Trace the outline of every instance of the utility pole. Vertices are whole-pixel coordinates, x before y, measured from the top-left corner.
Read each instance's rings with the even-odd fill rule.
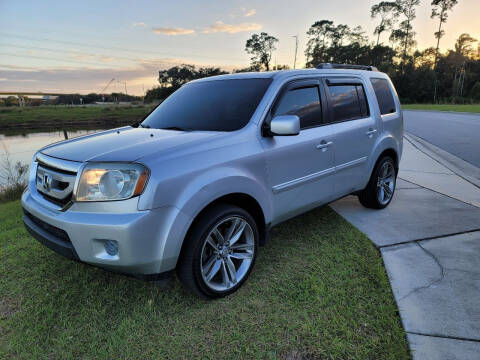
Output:
[[[294,62],[293,69],[296,69],[297,52],[298,50],[298,35],[293,36],[295,39],[295,51]]]

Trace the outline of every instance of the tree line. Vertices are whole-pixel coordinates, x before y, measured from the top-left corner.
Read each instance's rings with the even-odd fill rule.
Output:
[[[40,106],[45,104],[54,105],[81,105],[92,104],[98,102],[111,102],[115,103],[120,102],[127,102],[142,101],[142,97],[130,95],[127,94],[114,92],[110,94],[102,94],[92,93],[84,95],[78,94],[65,94],[50,98],[33,98],[26,96],[22,96],[20,100],[17,96],[9,96],[5,98],[0,98],[0,106],[17,106],[21,105],[34,106]]]
[[[331,20],[320,20],[311,25],[306,33],[305,66],[310,69],[321,63],[334,63],[372,65],[389,74],[403,103],[471,103],[480,101],[480,43],[467,33],[460,34],[453,48],[444,52],[440,52],[441,41],[445,34],[445,25],[458,0],[431,0],[431,18],[438,20],[438,28],[432,35],[432,46],[423,50],[417,49],[416,33],[412,23],[416,18],[416,10],[421,0],[397,0],[393,1],[381,1],[370,8],[370,17],[377,22],[372,38],[359,26],[352,27],[346,24],[336,24]],[[159,71],[159,87],[146,92],[146,100],[163,99],[186,82],[199,78],[227,73],[219,68],[211,67],[197,68],[192,65],[182,65]],[[280,39],[265,32],[253,35],[246,41],[245,50],[251,57],[251,64],[248,68],[234,70],[234,72],[279,70],[288,69],[287,65],[271,65],[272,55],[277,48]]]

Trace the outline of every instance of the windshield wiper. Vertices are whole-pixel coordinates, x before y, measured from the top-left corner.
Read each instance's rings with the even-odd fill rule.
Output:
[[[169,130],[186,131],[190,131],[190,129],[183,128],[175,126],[172,126],[168,127],[161,128],[159,129],[165,130]]]
[[[146,128],[151,128],[151,126],[149,125],[144,125],[140,123],[139,126],[139,127]]]

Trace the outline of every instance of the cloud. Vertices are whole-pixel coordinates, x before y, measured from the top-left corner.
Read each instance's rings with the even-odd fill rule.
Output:
[[[107,56],[103,56],[99,58],[100,61],[105,62],[112,62],[116,60],[114,57]]]
[[[131,24],[133,25],[131,26],[136,27],[146,27],[147,25],[143,22],[135,22]]]
[[[157,34],[161,34],[173,36],[178,35],[187,35],[194,34],[196,30],[191,29],[179,28],[159,27],[155,28],[152,28],[152,31]]]
[[[252,23],[228,24],[218,20],[215,24],[204,28],[203,33],[216,33],[220,32],[232,34],[242,32],[254,31],[262,29],[262,24]]]
[[[250,9],[249,11],[245,11],[244,15],[245,17],[249,17],[254,15],[256,14],[256,10],[254,9]]]

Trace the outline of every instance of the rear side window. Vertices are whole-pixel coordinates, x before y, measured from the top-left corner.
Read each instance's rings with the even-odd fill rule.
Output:
[[[329,85],[328,87],[333,113],[333,121],[337,122],[356,119],[359,118],[367,117],[369,113],[365,93],[362,85],[351,84],[343,84],[341,85]]]
[[[375,92],[379,106],[381,114],[383,115],[393,113],[397,110],[396,109],[394,99],[389,85],[387,81],[388,80],[376,78],[371,78],[371,82]]]
[[[318,88],[316,85],[311,87],[307,87],[290,90],[283,95],[274,108],[273,116],[286,115],[297,115],[300,120],[300,125],[302,129],[317,126],[321,124],[322,120],[320,100]]]

